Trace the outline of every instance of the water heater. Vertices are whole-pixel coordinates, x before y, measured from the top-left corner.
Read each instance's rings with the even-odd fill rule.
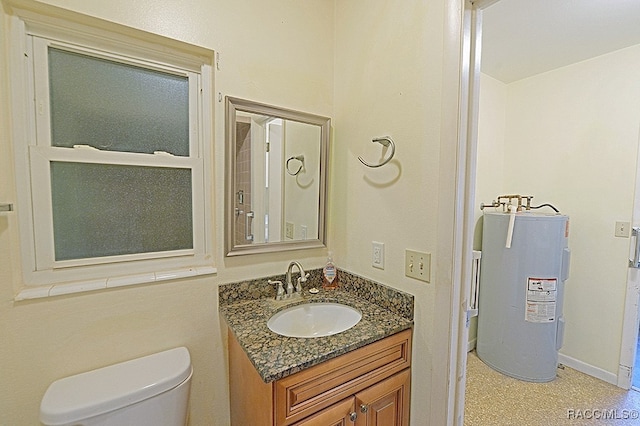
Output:
[[[568,216],[558,214],[484,212],[483,220],[482,259],[479,292],[478,326],[476,350],[479,358],[492,368],[511,377],[532,382],[548,382],[556,377],[558,351],[562,345],[564,326],[562,311],[565,281],[568,277],[570,253],[568,247]]]

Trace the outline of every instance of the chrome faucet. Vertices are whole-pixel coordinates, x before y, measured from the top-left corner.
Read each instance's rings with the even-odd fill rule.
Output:
[[[286,297],[291,297],[294,293],[294,289],[298,294],[302,294],[302,287],[301,283],[305,282],[309,276],[309,274],[305,272],[301,264],[296,261],[294,261],[289,264],[286,275]],[[295,265],[298,268],[301,276],[297,278],[296,282],[295,289],[292,281],[292,270]]]

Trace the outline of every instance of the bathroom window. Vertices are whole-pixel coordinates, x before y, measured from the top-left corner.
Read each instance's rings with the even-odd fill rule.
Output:
[[[19,201],[19,207],[27,207],[31,217],[24,224],[22,232],[23,253],[27,259],[25,278],[28,284],[39,285],[95,280],[106,283],[111,279],[133,283],[154,281],[170,271],[182,276],[212,269],[210,203],[206,182],[211,176],[210,152],[205,139],[211,138],[210,85],[211,66],[198,55],[173,54],[156,45],[138,47],[125,37],[84,36],[77,39],[75,31],[49,36],[36,23],[24,26],[26,69],[24,108],[27,112],[25,138],[22,142],[16,138],[17,183],[28,191]]]

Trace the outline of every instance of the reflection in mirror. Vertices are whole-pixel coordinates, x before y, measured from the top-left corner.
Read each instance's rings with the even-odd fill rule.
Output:
[[[266,105],[231,97],[226,97],[226,231],[226,256],[319,247],[325,246],[325,218],[327,169],[330,122],[329,118]]]

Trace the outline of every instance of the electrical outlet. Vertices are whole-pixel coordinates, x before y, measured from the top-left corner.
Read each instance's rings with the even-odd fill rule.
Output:
[[[307,232],[308,230],[306,225],[301,225],[300,230],[301,228],[301,238],[302,240],[306,240],[307,238]]]
[[[286,222],[285,225],[285,237],[288,239],[293,239],[294,237],[294,224],[290,222]]]
[[[373,241],[372,244],[372,266],[380,269],[384,269],[384,243],[377,242]]]
[[[405,252],[405,275],[425,282],[430,282],[431,253],[421,252],[407,249]]]
[[[628,238],[630,235],[630,223],[628,222],[617,221],[615,224],[615,236],[617,237],[621,237]]]

